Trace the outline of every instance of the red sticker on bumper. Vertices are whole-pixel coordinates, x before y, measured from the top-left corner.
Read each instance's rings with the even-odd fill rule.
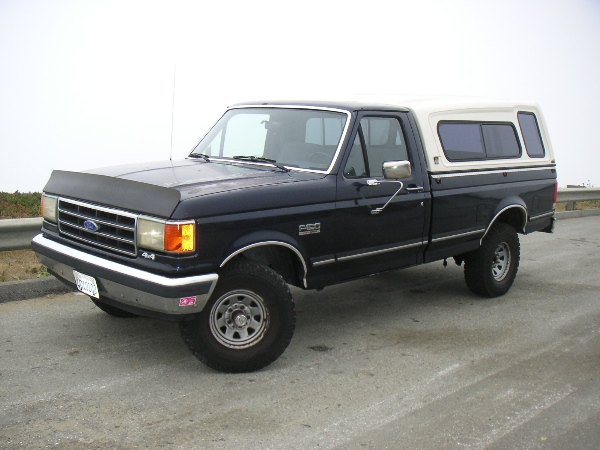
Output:
[[[191,306],[196,305],[196,296],[192,296],[194,297],[185,297],[180,299],[179,306]]]

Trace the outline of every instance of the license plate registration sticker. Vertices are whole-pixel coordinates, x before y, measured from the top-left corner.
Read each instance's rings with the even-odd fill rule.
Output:
[[[99,295],[96,280],[92,277],[78,272],[73,269],[73,272],[76,284],[78,290],[85,294],[93,297],[99,299]]]

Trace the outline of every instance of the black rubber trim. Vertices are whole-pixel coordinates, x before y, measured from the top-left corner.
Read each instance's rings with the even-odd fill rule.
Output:
[[[171,322],[180,322],[192,320],[196,314],[189,314],[185,315],[177,314],[169,314],[151,310],[144,309],[125,304],[107,297],[103,295],[99,301],[106,304],[137,315],[139,316]]]
[[[106,205],[106,199],[111,199],[111,207],[124,209],[132,212],[133,205],[135,212],[140,212],[159,217],[169,218],[180,201],[180,194],[178,190],[120,178],[94,174],[54,170],[49,180],[44,188],[44,192],[76,199],[80,199],[101,205]]]

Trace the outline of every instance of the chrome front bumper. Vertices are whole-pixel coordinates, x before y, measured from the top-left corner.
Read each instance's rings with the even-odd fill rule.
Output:
[[[174,278],[165,277],[101,258],[51,240],[40,234],[33,238],[32,247],[41,263],[62,282],[72,287],[75,286],[74,270],[93,277],[97,283],[101,301],[110,298],[110,303],[138,312],[146,311],[163,315],[188,315],[202,311],[214,289],[218,280],[218,274],[208,274]]]

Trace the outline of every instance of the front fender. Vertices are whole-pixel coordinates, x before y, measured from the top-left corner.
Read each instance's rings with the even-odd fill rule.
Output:
[[[306,280],[308,268],[307,263],[307,258],[301,250],[298,241],[292,237],[284,233],[276,231],[261,231],[259,232],[253,232],[238,238],[228,249],[220,266],[221,267],[225,266],[228,262],[240,254],[250,249],[262,246],[282,246],[292,251],[297,256],[303,267],[303,279]]]

